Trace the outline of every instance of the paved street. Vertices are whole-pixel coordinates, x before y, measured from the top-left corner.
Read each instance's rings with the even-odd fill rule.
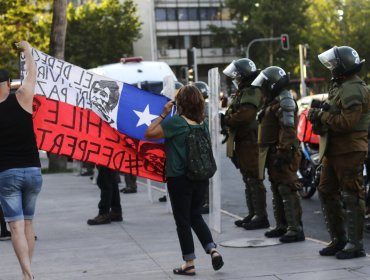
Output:
[[[223,182],[222,191],[222,208],[227,211],[240,216],[246,216],[246,210],[244,194],[244,190],[242,178],[239,172],[227,158],[222,157],[222,178]],[[306,235],[314,239],[320,240],[325,242],[329,242],[329,236],[327,232],[322,214],[319,198],[318,198],[317,191],[312,198],[302,200],[304,230]],[[271,203],[271,193],[268,180],[265,180],[265,185],[267,188],[267,203],[270,223],[274,225],[274,220]],[[370,254],[370,233],[364,232],[364,244],[366,252]]]
[[[92,184],[89,178],[77,176],[71,173],[44,175],[44,185],[39,199],[35,227],[38,238],[33,262],[33,266],[36,280],[73,280],[84,279],[94,280],[107,279],[111,280],[166,279],[183,279],[183,277],[172,275],[172,269],[182,263],[174,222],[164,203],[157,202],[162,192],[153,190],[153,204],[148,199],[147,188],[140,184],[138,194],[121,195],[124,213],[124,222],[92,227],[86,224],[86,220],[96,215],[100,191],[96,185]],[[256,248],[234,248],[219,246],[219,250],[224,255],[225,267],[219,272],[213,271],[209,257],[203,252],[199,242],[195,241],[197,258],[196,262],[197,276],[193,279],[230,279],[287,280],[338,279],[342,280],[365,279],[370,280],[369,258],[341,261],[331,257],[320,257],[317,252],[324,244],[308,238],[305,242]],[[216,243],[220,244],[231,241],[248,239],[263,242],[263,230],[252,231],[236,228],[233,224],[235,218],[222,214],[222,234],[213,233]],[[20,270],[10,242],[0,242],[1,269],[0,280],[21,280]],[[223,187],[229,189],[234,181],[226,182]]]

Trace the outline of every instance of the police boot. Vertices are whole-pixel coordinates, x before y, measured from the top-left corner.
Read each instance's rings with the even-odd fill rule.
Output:
[[[346,244],[347,240],[344,225],[344,219],[343,206],[339,198],[340,197],[334,198],[328,197],[327,198],[325,194],[319,193],[319,196],[321,203],[322,210],[326,226],[330,236],[331,240],[328,246],[320,250],[319,253],[322,256],[334,256],[338,252],[343,249]]]
[[[367,256],[363,248],[363,232],[364,222],[365,208],[365,204],[364,200],[360,198],[355,193],[343,192],[343,200],[345,204],[346,208],[347,224],[347,233],[348,239],[347,243],[344,248],[340,251],[336,253],[336,259],[349,259]]]
[[[280,194],[283,200],[284,209],[285,217],[287,222],[288,228],[287,226],[287,231],[284,235],[279,238],[280,242],[285,243],[304,241],[305,237],[301,221],[301,215],[302,211],[301,209],[299,197],[296,191],[292,191],[290,187],[286,185],[279,185],[278,188]]]
[[[264,235],[269,238],[275,238],[283,236],[286,232],[287,231],[287,227],[285,217],[283,202],[281,197],[276,188],[272,186],[271,188],[272,192],[272,201],[273,211],[276,223],[276,227],[266,232],[265,233]]]
[[[253,230],[258,229],[269,228],[270,225],[267,217],[266,206],[266,191],[262,181],[257,179],[251,178],[247,181],[250,188],[250,192],[252,197],[253,208],[255,213],[255,215],[252,220],[248,223],[244,224],[244,228],[247,230]]]
[[[243,227],[243,226],[251,221],[255,214],[252,201],[252,197],[250,192],[250,188],[247,183],[247,179],[246,178],[245,180],[243,175],[243,179],[245,183],[245,193],[246,203],[248,210],[248,214],[244,219],[240,220],[238,220],[234,222],[237,227]]]

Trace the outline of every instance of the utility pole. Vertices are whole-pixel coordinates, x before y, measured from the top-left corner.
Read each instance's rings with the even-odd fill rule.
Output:
[[[299,44],[299,52],[300,72],[300,87],[301,95],[302,97],[307,95],[307,89],[306,85],[305,80],[307,77],[307,67],[309,63],[309,45],[307,44]]]

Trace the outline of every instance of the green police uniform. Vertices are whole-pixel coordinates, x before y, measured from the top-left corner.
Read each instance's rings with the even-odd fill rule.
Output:
[[[322,169],[320,183],[318,189],[322,205],[325,220],[331,239],[329,246],[320,251],[320,255],[333,255],[344,247],[343,251],[358,256],[363,255],[363,229],[365,209],[362,169],[368,148],[368,143],[369,109],[370,105],[369,90],[364,82],[358,76],[354,75],[341,83],[334,83],[329,92],[329,96],[326,102],[329,109],[321,114],[318,125],[323,127],[325,142],[320,142],[323,152]],[[345,213],[347,218],[347,228],[345,224]],[[345,209],[341,206],[344,201]]]
[[[246,219],[244,219],[245,224],[243,226],[247,229],[265,228],[269,226],[266,209],[266,191],[262,180],[259,179],[258,172],[258,156],[257,133],[258,122],[256,120],[256,116],[257,112],[261,106],[261,101],[262,95],[259,89],[253,89],[250,87],[245,87],[237,92],[225,114],[225,123],[229,129],[229,136],[227,144],[227,154],[239,168],[245,184],[245,193],[247,205],[249,213]],[[261,223],[264,226],[260,227]]]
[[[297,192],[299,185],[297,174],[300,158],[300,152],[298,146],[298,140],[296,134],[296,129],[298,121],[297,114],[297,106],[289,91],[283,90],[280,94],[265,106],[263,116],[260,120],[260,124],[258,138],[258,143],[261,151],[260,165],[267,168],[273,196],[273,208],[276,221],[276,227],[264,234],[268,237],[281,237],[279,241],[286,242],[292,242],[301,241],[305,239],[301,222],[302,210],[299,197]]]

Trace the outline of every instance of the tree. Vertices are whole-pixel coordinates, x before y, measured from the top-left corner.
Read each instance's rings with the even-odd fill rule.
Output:
[[[313,0],[311,6],[308,11],[310,22],[310,32],[308,36],[313,55],[311,63],[310,71],[317,76],[322,76],[330,78],[330,72],[317,60],[317,55],[326,50],[334,46],[347,45],[352,47],[357,50],[361,58],[370,58],[370,41],[367,39],[370,33],[370,27],[368,23],[370,16],[370,1],[366,0],[350,0],[346,1],[328,0]],[[366,62],[360,74],[361,77],[370,81],[370,69],[369,62]]]
[[[51,5],[51,0],[40,0],[36,1],[26,0],[1,0],[0,3],[0,57],[0,68],[4,68],[8,69],[13,77],[19,77],[19,63],[18,52],[15,47],[14,43],[24,40],[28,40],[31,45],[42,51],[48,51],[51,20],[51,13],[50,9]]]
[[[263,68],[273,64],[278,65],[282,67],[293,74],[297,72],[296,62],[298,59],[298,44],[303,41],[306,35],[304,31],[307,26],[307,19],[305,15],[309,5],[307,0],[302,1],[288,0],[267,0],[257,2],[253,0],[226,0],[226,4],[231,10],[231,15],[235,23],[233,31],[234,42],[236,46],[242,46],[242,51],[241,56],[245,55],[247,45],[254,39],[261,38],[279,37],[284,33],[289,34],[291,47],[289,51],[282,51],[280,45],[280,41],[260,42],[251,46],[250,51],[250,58],[255,61],[259,68]]]
[[[87,69],[95,67],[99,65],[106,64],[118,61],[122,56],[131,55],[133,52],[132,43],[136,40],[140,38],[140,29],[141,23],[136,13],[137,7],[132,0],[127,0],[121,5],[118,0],[103,0],[101,4],[97,4],[90,0],[85,4],[75,9],[70,3],[68,10],[68,26],[66,44],[66,60]]]
[[[67,0],[54,0],[53,7],[53,14],[52,27],[50,37],[50,55],[60,59],[64,60],[64,50],[66,33],[67,25]],[[51,172],[66,171],[67,167],[67,158],[63,156],[58,155],[49,153],[49,162],[48,171]]]
[[[50,38],[50,45],[49,47],[50,51],[50,55],[60,59],[64,60],[65,43],[67,24],[67,0],[54,0],[53,9],[53,16],[51,33]]]

